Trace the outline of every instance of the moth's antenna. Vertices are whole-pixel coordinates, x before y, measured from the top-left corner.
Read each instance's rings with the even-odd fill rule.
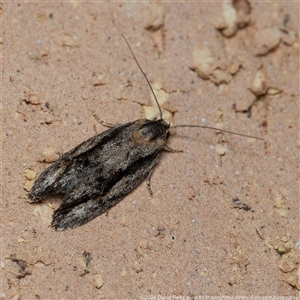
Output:
[[[160,117],[161,120],[162,118],[162,113],[161,108],[155,94],[151,85],[146,75],[143,71],[134,54],[127,40],[123,34],[120,35],[124,38],[124,39],[128,46],[131,53],[139,68],[146,80],[150,88],[155,100],[157,105],[159,109]]]
[[[178,128],[183,127],[205,128],[207,129],[216,130],[221,132],[225,132],[231,134],[242,136],[246,137],[253,138],[261,140],[265,140],[263,138],[242,134],[226,130],[224,130],[212,127],[199,125],[174,125],[176,126],[171,126],[170,129]],[[158,107],[160,115],[160,119],[162,119],[162,111],[156,96],[152,87],[146,75],[142,69],[135,56],[127,40],[123,34],[121,34],[127,44],[128,47],[133,57],[139,68],[146,80],[149,86],[154,97],[156,103]]]
[[[231,134],[237,135],[245,137],[253,138],[261,140],[265,140],[263,138],[247,135],[234,132],[226,130],[216,128],[208,126],[200,125],[174,125],[176,126],[171,126],[170,129],[172,129],[182,127],[188,127],[203,128],[208,129],[215,130],[228,133]]]

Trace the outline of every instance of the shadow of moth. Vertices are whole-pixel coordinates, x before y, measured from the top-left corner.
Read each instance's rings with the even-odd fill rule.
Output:
[[[260,138],[236,133],[211,127],[198,125],[184,125],[170,126],[162,117],[162,111],[150,83],[134,55],[125,37],[123,36],[138,66],[145,78],[152,92],[160,113],[160,118],[156,120],[141,119],[128,123],[114,126],[108,130],[85,141],[63,155],[49,167],[40,174],[29,193],[29,198],[34,202],[42,201],[51,195],[63,195],[62,202],[58,209],[53,212],[52,226],[57,230],[71,229],[85,224],[107,211],[121,200],[147,178],[148,187],[151,195],[150,180],[151,173],[158,161],[160,153],[163,149],[173,152],[179,152],[168,147],[167,142],[170,129],[181,127],[196,127],[211,129],[258,139]]]

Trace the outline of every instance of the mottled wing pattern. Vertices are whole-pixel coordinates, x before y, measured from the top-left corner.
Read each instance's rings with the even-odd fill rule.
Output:
[[[41,201],[50,195],[61,194],[64,196],[62,203],[58,209],[54,212],[52,226],[59,230],[63,230],[83,225],[106,211],[116,204],[143,181],[158,161],[160,152],[166,143],[157,146],[157,143],[147,143],[139,140],[137,143],[137,134],[144,123],[147,124],[148,120],[137,120],[137,121],[117,126],[102,133],[84,142],[62,156],[40,175],[30,192],[29,197],[35,202]]]

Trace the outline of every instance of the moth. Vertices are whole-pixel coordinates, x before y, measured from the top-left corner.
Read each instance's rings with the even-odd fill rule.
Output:
[[[170,129],[181,127],[194,127],[207,128],[239,135],[256,138],[255,137],[201,125],[184,125],[170,126],[162,117],[162,111],[151,85],[138,62],[125,37],[122,35],[130,50],[132,55],[150,88],[159,110],[160,117],[156,120],[141,119],[128,123],[114,126],[108,130],[89,139],[64,154],[48,168],[40,174],[29,193],[29,198],[34,202],[39,202],[53,195],[63,195],[62,202],[59,207],[53,214],[52,226],[57,230],[71,229],[85,224],[107,211],[121,200],[147,178],[148,187],[151,195],[150,180],[151,173],[159,160],[161,151],[165,149],[172,152],[179,152],[168,147],[167,143]]]

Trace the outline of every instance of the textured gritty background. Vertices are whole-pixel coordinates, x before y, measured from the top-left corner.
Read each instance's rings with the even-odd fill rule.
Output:
[[[2,207],[1,230],[1,299],[93,299],[140,298],[144,296],[199,296],[204,295],[227,296],[296,296],[300,287],[297,275],[300,242],[299,235],[299,102],[299,3],[250,2],[241,0],[236,2],[202,3],[16,3],[4,4],[2,8],[3,27],[1,40],[3,63],[2,87],[3,114]],[[209,125],[266,138],[262,141],[200,129],[178,129],[168,142],[172,148],[184,149],[183,153],[164,153],[152,177],[153,199],[149,195],[144,183],[110,211],[84,226],[71,231],[56,232],[50,227],[52,210],[58,205],[56,199],[35,205],[29,204],[27,193],[37,175],[62,153],[104,129],[92,116],[93,111],[102,119],[112,123],[125,123],[146,116],[142,104],[152,105],[149,89],[120,34],[125,35],[165,108],[174,112],[174,123]],[[234,205],[233,198],[238,198],[249,210]]]

